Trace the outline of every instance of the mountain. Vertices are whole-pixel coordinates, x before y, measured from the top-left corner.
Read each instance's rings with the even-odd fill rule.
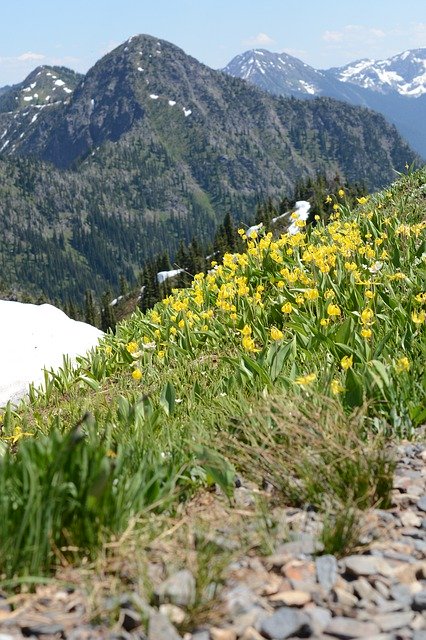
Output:
[[[342,67],[325,70],[318,70],[287,54],[273,53],[263,49],[256,49],[243,53],[235,58],[222,70],[232,76],[241,78],[275,95],[308,98],[326,96],[379,111],[391,122],[396,125],[400,132],[417,152],[426,158],[426,49],[418,49],[404,52],[386,60],[361,60]]]
[[[408,50],[387,59],[379,60],[363,59],[342,67],[329,69],[326,73],[337,78],[340,82],[348,83],[385,94],[396,92],[401,95],[412,98],[417,98],[426,94],[426,48]]]
[[[167,249],[173,256],[181,239],[188,241],[194,234],[207,241],[228,210],[236,219],[250,222],[257,204],[266,199],[290,195],[299,179],[321,172],[354,182],[364,182],[371,190],[388,183],[405,164],[416,161],[416,155],[380,114],[322,97],[313,101],[277,98],[242,81],[206,67],[174,45],[149,36],[135,36],[98,61],[67,95],[47,105],[20,103],[26,97],[41,92],[26,81],[15,91],[14,111],[0,113],[1,148],[0,161],[0,218],[1,222],[0,267],[4,287],[21,287],[59,299],[81,298],[88,285],[98,292],[108,284],[116,286],[120,272],[133,279],[148,258]],[[37,76],[58,82],[46,73]]]

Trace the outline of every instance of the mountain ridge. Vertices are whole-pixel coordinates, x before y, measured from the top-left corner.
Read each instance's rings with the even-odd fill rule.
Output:
[[[324,70],[316,69],[291,55],[270,52],[265,49],[253,49],[235,57],[222,71],[243,79],[275,95],[310,99],[320,96],[326,96],[355,105],[365,106],[381,113],[391,122],[396,125],[400,132],[417,152],[426,158],[426,75],[419,72],[426,68],[426,49],[417,49],[398,54],[386,60],[368,60],[356,61],[347,65]],[[407,75],[406,82],[398,84],[398,77],[401,81],[404,68]]]
[[[416,161],[416,155],[381,115],[326,98],[309,101],[274,97],[247,83],[211,69],[172,44],[150,36],[133,37],[102,58],[63,101],[38,110],[36,122],[33,111],[24,106],[0,115],[3,152],[0,156],[0,213],[5,241],[0,248],[1,276],[9,288],[25,280],[32,291],[48,291],[50,299],[81,296],[88,283],[99,293],[106,285],[117,286],[119,272],[133,280],[146,260],[166,249],[173,255],[181,240],[189,242],[194,234],[207,242],[228,211],[237,220],[250,222],[257,205],[268,197],[277,198],[292,193],[298,180],[321,173],[341,176],[341,181],[364,182],[371,190],[388,183],[406,165]],[[57,276],[52,277],[49,261],[55,263]]]

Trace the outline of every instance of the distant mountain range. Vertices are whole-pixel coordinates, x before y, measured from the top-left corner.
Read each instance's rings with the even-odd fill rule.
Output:
[[[363,59],[341,67],[324,70],[318,70],[285,53],[273,53],[263,49],[250,50],[234,58],[223,70],[226,74],[243,79],[275,95],[308,98],[327,96],[353,104],[368,107],[382,113],[388,120],[396,125],[400,132],[417,152],[426,158],[426,47],[404,52],[384,60]]]
[[[275,97],[241,80],[206,67],[174,45],[150,36],[135,36],[102,58],[84,77],[62,67],[39,67],[19,85],[5,88],[0,95],[0,270],[3,286],[45,293],[51,298],[80,298],[88,285],[98,292],[108,284],[116,287],[120,271],[128,278],[135,275],[149,256],[164,250],[175,252],[180,239],[188,240],[195,234],[208,241],[228,210],[236,219],[250,221],[257,204],[269,197],[290,196],[297,181],[320,172],[363,183],[372,190],[392,181],[396,171],[419,158],[380,114],[324,97],[311,101]]]

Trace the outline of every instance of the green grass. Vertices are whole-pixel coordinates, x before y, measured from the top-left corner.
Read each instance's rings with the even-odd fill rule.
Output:
[[[220,269],[195,279],[192,289],[177,291],[144,316],[138,311],[118,326],[90,356],[79,358],[75,369],[66,361],[59,372],[47,374],[43,390],[31,389],[29,403],[3,411],[0,450],[0,573],[5,579],[48,574],[64,564],[95,561],[102,549],[130,528],[133,536],[141,536],[147,525],[157,534],[197,492],[219,485],[231,508],[235,472],[260,484],[267,479],[275,488],[271,500],[279,504],[314,505],[327,515],[322,539],[326,549],[338,553],[356,546],[356,517],[343,517],[374,505],[387,508],[394,463],[385,444],[401,437],[413,437],[426,418],[424,407],[425,387],[425,216],[426,170],[407,175],[353,211],[345,204],[345,197],[333,196],[336,206],[335,220],[295,237],[247,239],[247,254],[225,257]]]

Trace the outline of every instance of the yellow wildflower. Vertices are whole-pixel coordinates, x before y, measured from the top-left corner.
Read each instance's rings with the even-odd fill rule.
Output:
[[[138,342],[132,341],[126,345],[126,350],[131,354],[135,353],[137,351],[139,347],[137,343]]]
[[[280,340],[282,339],[284,334],[283,333],[282,331],[275,327],[272,327],[270,333],[271,339],[275,341]]]
[[[248,325],[246,323],[241,331],[240,329],[240,333],[244,336],[250,336],[252,332],[252,328]]]
[[[2,439],[6,440],[10,440],[12,444],[16,444],[18,441],[24,437],[29,437],[34,435],[34,433],[26,432],[22,431],[21,425],[20,427],[19,425],[15,427],[11,436],[2,436]]]
[[[341,315],[341,311],[339,307],[339,306],[332,303],[330,303],[327,308],[327,314],[332,317],[336,317]]]
[[[308,288],[304,293],[306,300],[317,300],[319,296],[318,290],[315,288]]]
[[[339,188],[338,195],[341,199],[342,198],[345,196],[345,191],[341,188],[340,190]]]
[[[333,379],[330,386],[333,394],[336,395],[343,392],[345,390],[344,388],[341,384],[339,380],[335,379]]]
[[[363,196],[359,198],[357,198],[357,202],[361,205],[363,205],[367,203],[368,199],[367,197]]]
[[[366,308],[361,312],[360,317],[360,322],[364,325],[370,325],[374,323],[374,313],[372,309],[370,308]]]
[[[332,199],[330,195],[327,195],[326,200],[325,198],[325,203],[327,204],[332,202]]]
[[[405,356],[400,358],[399,358],[394,365],[394,367],[397,373],[407,372],[410,368],[410,364],[409,359]]]
[[[289,302],[287,302],[282,306],[281,311],[284,313],[289,314],[292,312],[293,308],[292,304]]]
[[[346,370],[352,367],[353,365],[353,357],[352,355],[350,356],[345,356],[342,358],[340,363],[343,369]]]
[[[371,338],[372,334],[372,330],[364,327],[361,331],[361,336],[367,339]]]
[[[304,376],[301,376],[295,379],[295,383],[299,385],[304,386],[308,385],[315,381],[317,377],[315,373],[311,373]]]
[[[246,335],[245,334],[242,340],[242,345],[245,350],[249,352],[257,352],[260,350],[256,348],[254,340],[250,336]]]
[[[421,311],[418,313],[415,311],[413,311],[411,316],[414,323],[417,324],[421,324],[425,322],[426,317],[426,313],[425,311]]]
[[[137,381],[141,379],[142,377],[142,373],[140,369],[138,368],[137,368],[133,370],[132,374],[132,378]]]
[[[320,325],[323,326],[328,326],[330,323],[330,318],[322,318],[320,321]]]

